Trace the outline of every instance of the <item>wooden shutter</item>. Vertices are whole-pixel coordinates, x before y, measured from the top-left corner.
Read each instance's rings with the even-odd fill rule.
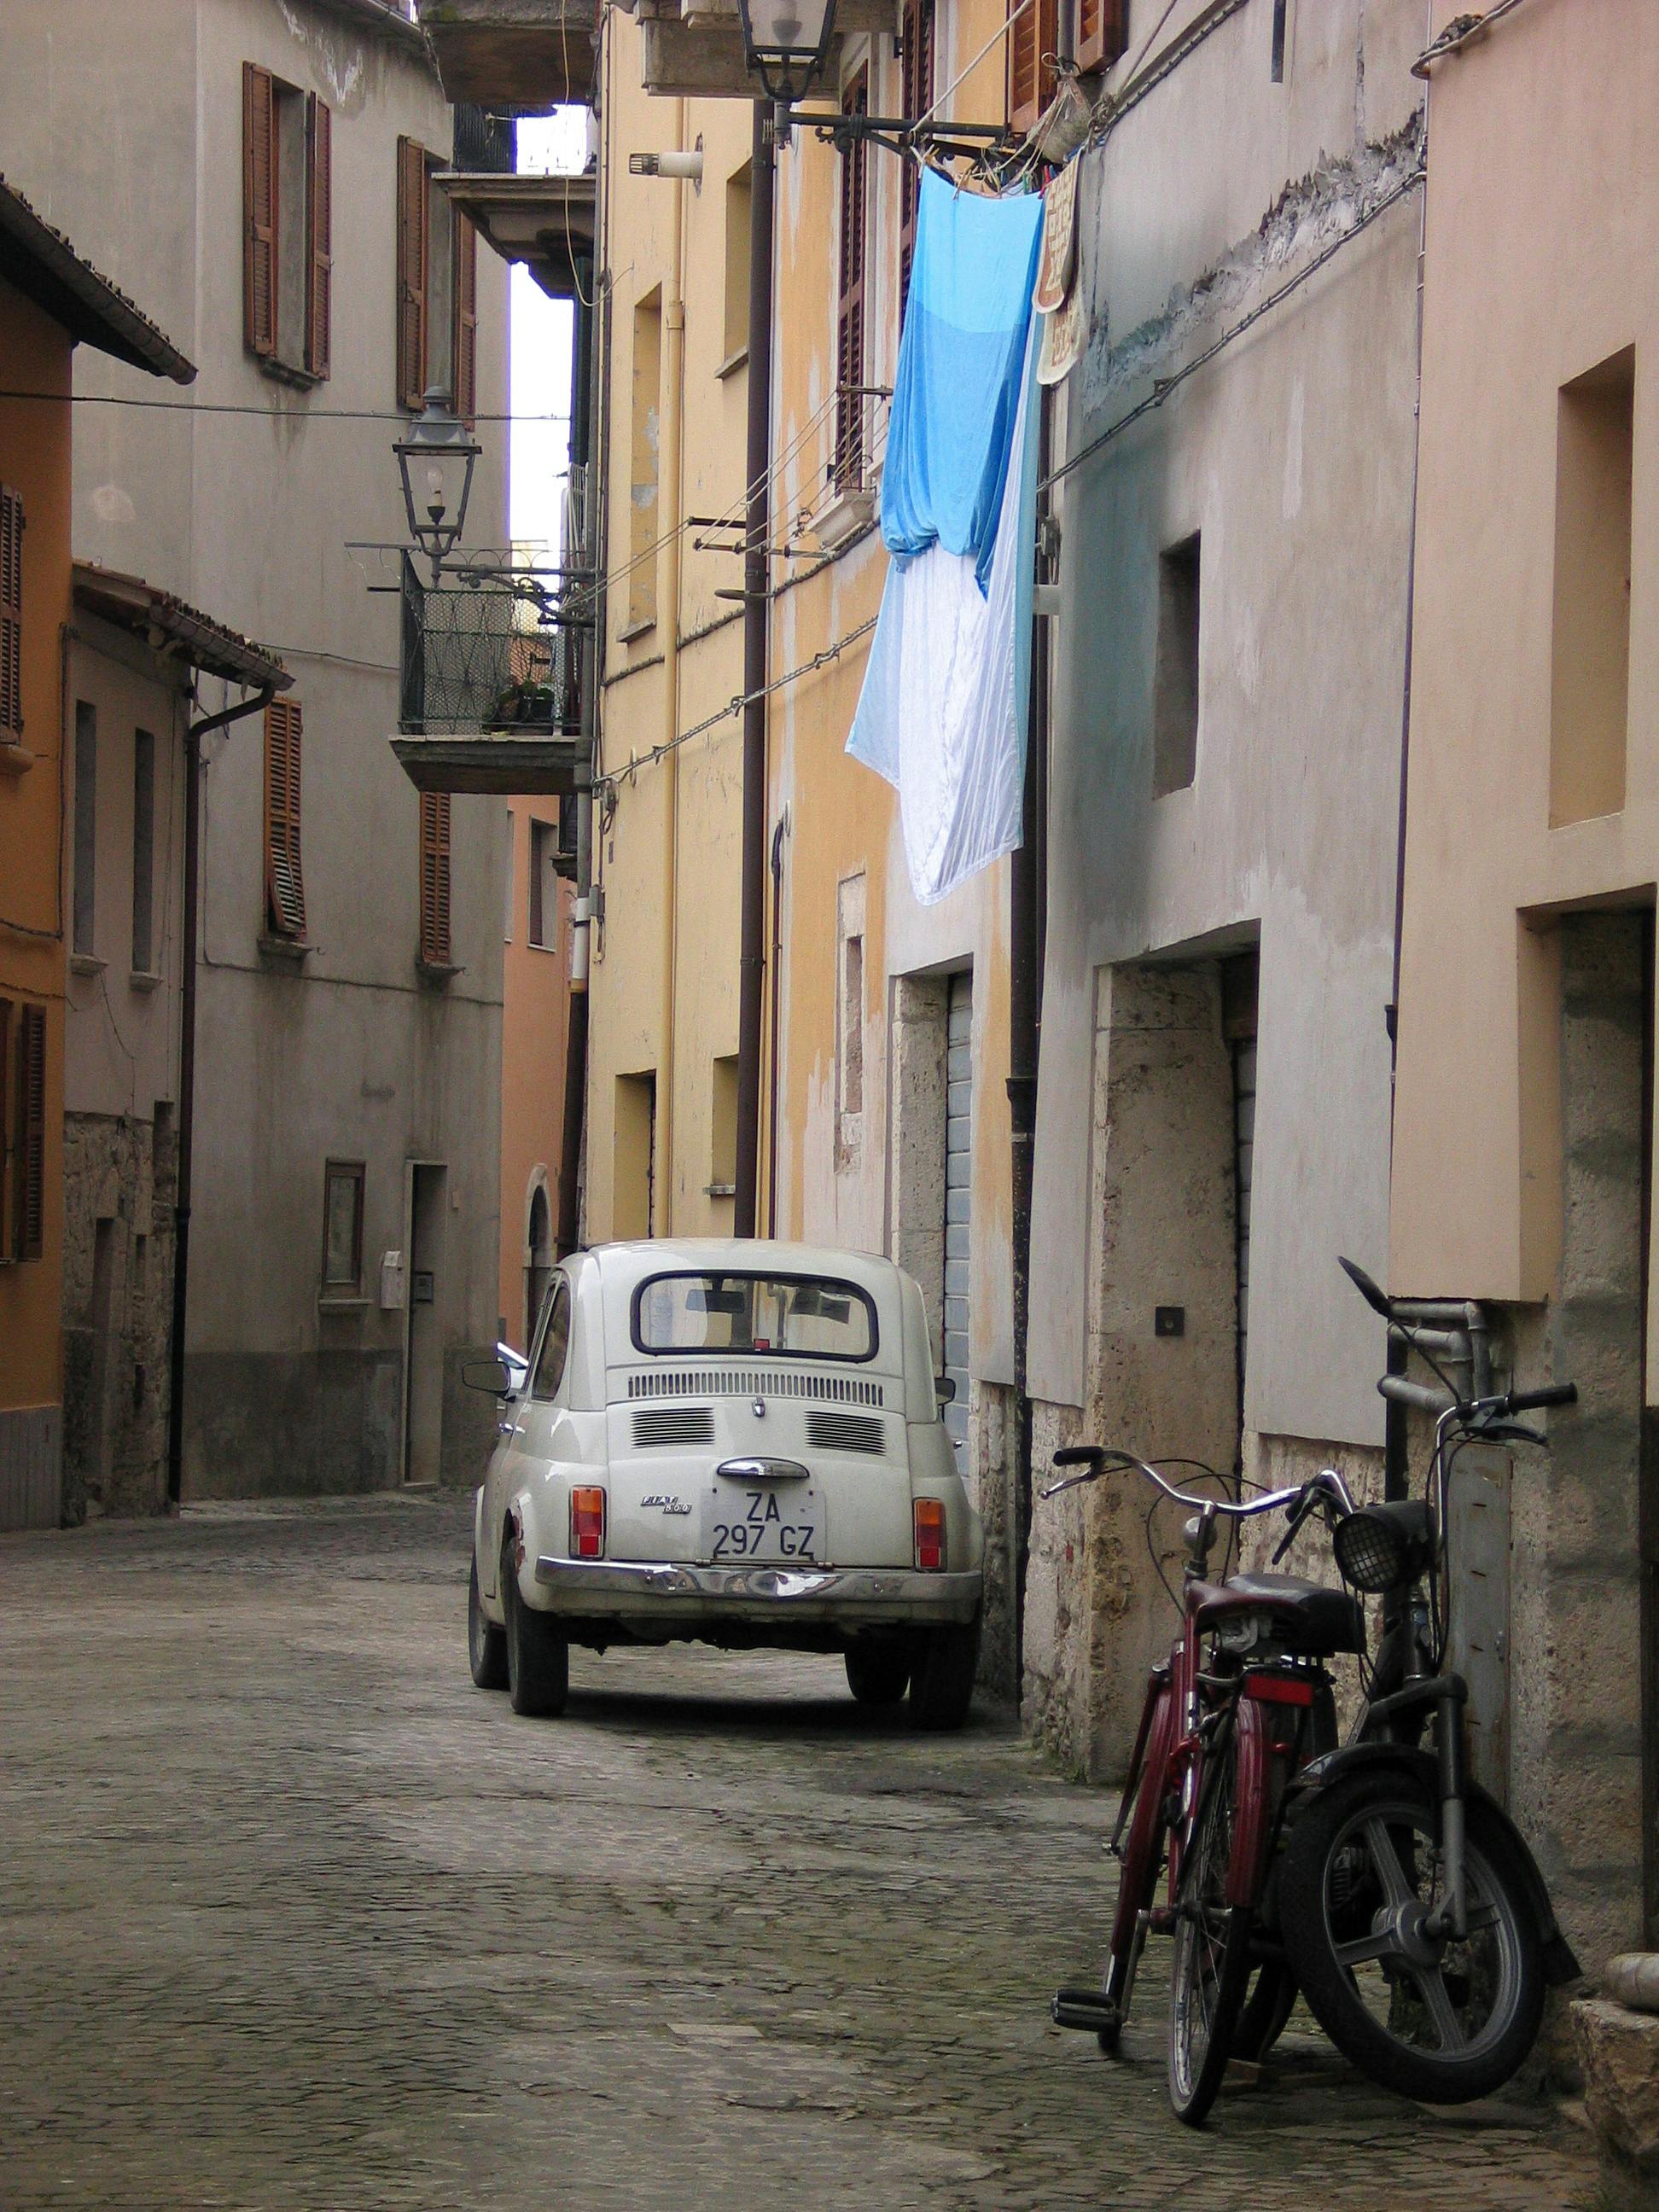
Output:
[[[1021,133],[1033,129],[1054,92],[1054,74],[1045,64],[1045,58],[1056,52],[1059,35],[1058,14],[1059,0],[1031,0],[1009,30],[1007,90],[1009,126]]]
[[[867,144],[855,138],[841,155],[841,222],[837,330],[837,403],[834,477],[837,487],[856,487],[862,476],[865,364],[865,316]],[[843,114],[861,116],[867,112],[867,72],[860,69],[850,84],[842,102]]]
[[[21,743],[23,729],[21,685],[23,504],[20,493],[0,483],[0,742]]]
[[[1127,0],[1078,0],[1076,62],[1080,71],[1087,72],[1109,69],[1121,56],[1126,41]]]
[[[935,0],[904,0],[902,21],[902,112],[909,118],[926,115],[933,102]],[[921,166],[915,157],[907,155],[902,165],[900,219],[900,295],[901,313],[907,299],[914,256],[915,228],[920,197]]]
[[[331,367],[331,109],[313,94],[307,99],[307,129],[308,180],[307,204],[308,258],[304,365],[309,374],[321,380],[329,377]]]
[[[252,64],[244,63],[245,343],[257,356],[274,356],[276,344],[276,296],[278,186],[275,90],[271,73]]]
[[[420,958],[434,968],[452,965],[450,903],[451,876],[450,840],[451,799],[449,793],[421,793],[420,797]]]
[[[453,219],[453,412],[470,426],[476,414],[477,342],[477,231],[471,219],[457,211]]]
[[[46,1043],[46,1012],[43,1006],[25,1004],[19,1008],[17,1045],[14,1219],[14,1255],[20,1261],[40,1259],[44,1246]]]
[[[297,700],[271,700],[266,709],[265,846],[268,914],[272,928],[282,935],[300,939],[305,933],[306,916],[301,854],[301,776],[302,713]]]
[[[401,137],[398,144],[398,397],[401,405],[418,411],[423,402],[427,349],[428,269],[429,240],[425,151],[416,141]]]

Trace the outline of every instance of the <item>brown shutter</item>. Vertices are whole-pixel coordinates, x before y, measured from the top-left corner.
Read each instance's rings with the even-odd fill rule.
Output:
[[[271,927],[280,934],[298,939],[305,934],[306,917],[301,851],[301,774],[302,720],[300,702],[291,700],[272,700],[267,707],[265,719],[266,766],[265,843],[268,911]]]
[[[14,1019],[16,1010],[10,1000],[0,996],[0,1256],[11,1253],[11,1234],[14,1147],[16,1139],[12,1087]]]
[[[438,968],[452,965],[450,908],[451,864],[450,856],[451,797],[447,792],[420,793],[420,957],[424,963]]]
[[[902,21],[902,112],[908,118],[921,118],[927,112],[933,102],[935,0],[904,0]],[[900,222],[900,313],[908,300],[920,195],[921,166],[916,159],[908,154],[902,167]]]
[[[331,117],[330,108],[313,94],[307,99],[307,142],[308,171],[307,220],[309,252],[304,368],[319,380],[329,377],[331,367]]]
[[[43,1006],[26,1005],[20,1006],[16,1058],[16,1097],[15,1174],[14,1254],[19,1261],[39,1260],[42,1255],[44,1242],[46,1042],[46,1012]]]
[[[1078,0],[1076,62],[1080,71],[1087,72],[1108,69],[1120,58],[1125,46],[1125,0]]]
[[[256,355],[270,357],[276,352],[278,185],[274,86],[270,72],[252,64],[244,63],[245,343]]]
[[[836,379],[837,384],[836,430],[834,477],[838,488],[857,486],[862,477],[865,363],[865,307],[867,144],[863,139],[854,139],[841,155],[841,221]],[[867,72],[860,69],[850,84],[842,102],[843,114],[861,116],[867,112]]]
[[[20,493],[0,483],[0,742],[21,743],[23,729],[21,682],[23,504]]]
[[[400,404],[417,411],[422,404],[426,367],[428,234],[425,150],[414,140],[401,137],[398,143],[398,393]]]
[[[453,405],[456,415],[470,426],[476,414],[477,354],[477,231],[471,219],[457,211],[453,221],[454,258]]]
[[[1058,0],[1030,0],[1008,33],[1008,121],[1012,131],[1029,131],[1036,125],[1054,90],[1054,74],[1044,58],[1054,54],[1058,45]]]

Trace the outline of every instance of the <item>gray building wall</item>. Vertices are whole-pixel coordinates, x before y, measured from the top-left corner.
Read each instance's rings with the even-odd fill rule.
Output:
[[[398,601],[368,592],[380,568],[346,550],[348,540],[401,542],[405,532],[395,464],[396,140],[408,133],[447,161],[453,119],[418,42],[321,0],[152,0],[141,40],[114,43],[102,0],[0,0],[0,118],[9,174],[94,260],[132,289],[201,368],[179,412],[85,404],[76,420],[75,551],[169,588],[280,653],[304,714],[303,819],[309,953],[300,962],[264,948],[263,746],[257,718],[208,741],[187,1399],[185,1495],[375,1487],[401,1478],[405,1311],[379,1304],[380,1255],[406,1249],[410,1162],[445,1164],[444,1237],[430,1318],[443,1379],[442,1479],[471,1480],[489,1439],[489,1407],[453,1387],[459,1359],[495,1334],[502,914],[507,855],[503,802],[457,799],[452,824],[454,976],[434,987],[417,969],[417,801],[386,742],[397,724]],[[276,381],[243,349],[241,65],[247,60],[328,102],[333,112],[332,375],[308,392]],[[505,543],[506,424],[506,270],[485,252],[477,266],[480,462],[468,537],[483,545]],[[364,1163],[364,1276],[359,1304],[321,1299],[324,1176],[329,1158]],[[139,398],[143,378],[86,357],[77,362],[77,396]],[[228,695],[209,682],[199,705],[213,712]]]
[[[1050,877],[1034,1213],[1030,1361],[1037,1478],[1054,1444],[1080,1434],[1232,1468],[1239,1449],[1233,1079],[1220,990],[1223,955],[1259,950],[1260,998],[1243,1459],[1286,1478],[1337,1455],[1369,1476],[1380,1455],[1382,1332],[1336,1270],[1338,1252],[1386,1267],[1392,934],[1414,428],[1417,195],[1407,191],[1280,305],[1271,295],[1391,193],[1418,163],[1421,9],[1400,0],[1292,8],[1282,82],[1270,74],[1271,8],[1238,9],[1082,159],[1078,211],[1091,339],[1056,412],[1055,459],[1073,456],[1257,308],[1261,319],[1058,486],[1061,607],[1054,631]],[[1127,1759],[1147,1662],[1170,1633],[1141,1527],[1150,1499],[1119,1482],[1035,1510],[1026,1594],[1025,1691],[1036,1729],[1074,1766],[1107,1774]],[[1154,796],[1162,556],[1199,534],[1198,739],[1191,782]],[[1127,52],[1159,51],[1206,11],[1134,4]],[[1157,1308],[1182,1310],[1182,1334],[1157,1334]]]

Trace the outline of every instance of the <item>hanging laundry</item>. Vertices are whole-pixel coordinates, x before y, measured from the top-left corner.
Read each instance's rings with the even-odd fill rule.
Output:
[[[924,175],[910,299],[904,325],[881,493],[883,537],[893,556],[848,750],[897,787],[909,881],[919,903],[933,904],[1020,842],[1031,609],[1036,441],[1030,429],[1035,386],[1031,294],[1043,213],[1041,198],[977,199],[931,174]]]

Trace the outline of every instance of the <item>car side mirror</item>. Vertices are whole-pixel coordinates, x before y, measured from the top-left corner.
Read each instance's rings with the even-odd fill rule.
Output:
[[[504,1397],[511,1395],[514,1386],[507,1362],[499,1356],[466,1360],[461,1366],[461,1380],[465,1387],[496,1397]]]
[[[941,1405],[953,1403],[957,1396],[957,1385],[953,1377],[943,1375],[935,1378],[934,1388],[937,1401]]]

